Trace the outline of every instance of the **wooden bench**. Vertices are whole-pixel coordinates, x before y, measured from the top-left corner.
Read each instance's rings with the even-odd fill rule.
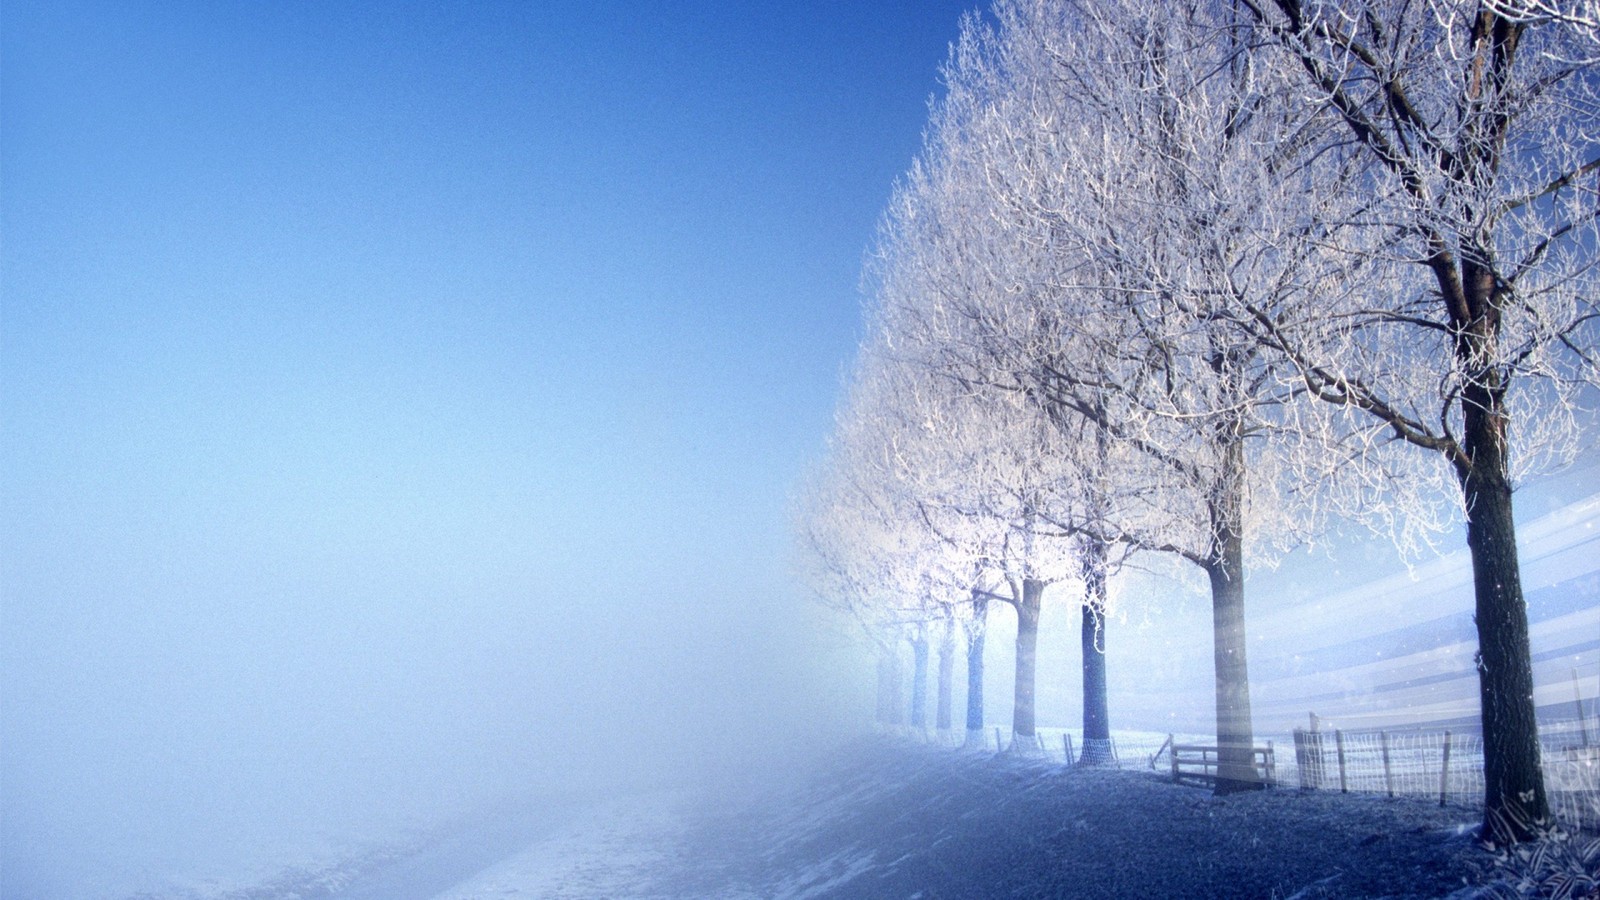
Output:
[[[1215,746],[1177,744],[1169,734],[1172,779],[1175,783],[1209,787],[1215,787],[1219,762],[1219,749]],[[1252,765],[1256,779],[1260,784],[1270,787],[1276,784],[1274,753],[1272,742],[1268,741],[1265,747],[1252,747]]]

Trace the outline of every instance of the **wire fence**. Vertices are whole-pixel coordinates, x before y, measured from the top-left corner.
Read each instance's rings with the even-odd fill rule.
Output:
[[[1476,735],[1424,730],[1358,731],[1297,729],[1287,740],[1264,739],[1260,746],[1273,749],[1277,786],[1412,798],[1461,808],[1482,809],[1484,798],[1484,763],[1482,739]],[[1567,828],[1600,833],[1600,728],[1584,720],[1540,724],[1542,756],[1547,795],[1553,819]],[[1172,745],[1214,744],[1214,736],[1136,731],[1114,731],[1111,740],[1111,763],[1120,768],[1169,771]],[[1024,752],[1039,759],[1075,764],[1084,752],[1082,733],[1066,729],[1039,729],[1031,746],[1019,748],[1000,728],[992,727],[966,741],[967,748],[995,752]],[[962,743],[958,737],[921,736],[954,746]]]
[[[1297,785],[1304,790],[1325,789],[1437,800],[1438,804],[1482,809],[1485,793],[1483,744],[1480,737],[1443,731],[1313,731],[1297,729],[1293,735],[1294,759],[1280,761],[1279,783]],[[1571,829],[1600,831],[1600,734],[1591,739],[1586,721],[1552,722],[1541,726],[1542,762],[1551,814],[1555,821]]]
[[[1480,737],[1442,732],[1357,732],[1296,730],[1293,735],[1294,756],[1292,771],[1280,771],[1282,780],[1305,789],[1337,789],[1342,791],[1433,798],[1444,804],[1472,805],[1474,797],[1481,803],[1483,788],[1483,749]]]

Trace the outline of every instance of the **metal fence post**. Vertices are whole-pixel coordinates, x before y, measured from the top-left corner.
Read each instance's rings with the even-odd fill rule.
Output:
[[[1444,733],[1444,740],[1440,786],[1440,807],[1445,806],[1448,784],[1449,763],[1451,750],[1451,734],[1447,729]]]
[[[1336,744],[1336,751],[1339,771],[1340,793],[1348,793],[1346,770],[1346,758],[1342,730],[1336,729],[1334,733]]]
[[[1387,732],[1380,731],[1380,738],[1386,790],[1389,797],[1394,797],[1394,790]]]
[[[1575,697],[1575,705],[1578,716],[1578,721],[1581,734],[1581,744],[1585,749],[1590,746],[1587,720],[1585,714],[1584,704],[1580,687],[1577,668],[1573,667],[1572,672],[1572,678]]]

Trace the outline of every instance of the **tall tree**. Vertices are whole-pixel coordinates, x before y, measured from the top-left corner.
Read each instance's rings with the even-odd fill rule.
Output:
[[[981,619],[968,635],[981,635],[984,606],[970,603],[969,588],[989,568],[990,538],[999,526],[978,517],[955,517],[940,530],[932,524],[950,509],[952,493],[968,494],[940,441],[918,416],[932,402],[924,369],[908,368],[869,339],[856,362],[846,400],[839,411],[828,466],[808,492],[799,527],[811,557],[830,561],[823,574],[843,571],[849,576],[817,579],[842,595],[862,598],[857,604],[870,608],[879,631],[901,636],[911,644],[913,660],[911,724],[920,733],[926,729],[929,634],[940,635],[935,728],[948,736],[952,703],[954,632],[976,615]],[[981,705],[981,644],[979,640],[980,664],[974,674]]]
[[[937,664],[937,695],[935,725],[936,736],[941,744],[949,744],[952,735],[955,645],[956,632],[958,628],[952,608],[946,605],[942,609],[938,627]]]
[[[986,747],[984,700],[984,663],[989,595],[993,592],[981,583],[970,590],[971,615],[963,620],[966,651],[966,704],[964,749],[980,750]]]
[[[1152,10],[1134,3],[1000,0],[993,28],[969,18],[947,74],[949,93],[932,117],[925,160],[906,180],[922,201],[904,211],[906,266],[919,281],[901,331],[917,330],[945,347],[945,367],[966,382],[1018,396],[1047,418],[1079,453],[1079,482],[1036,507],[1063,533],[1175,553],[1203,569],[1211,586],[1218,741],[1222,755],[1219,792],[1256,785],[1244,622],[1245,560],[1285,544],[1316,523],[1315,481],[1289,484],[1277,454],[1297,443],[1280,435],[1290,423],[1278,411],[1288,394],[1270,356],[1225,315],[1237,294],[1274,311],[1311,302],[1315,262],[1296,252],[1259,253],[1261,230],[1290,227],[1273,219],[1293,181],[1272,170],[1306,126],[1293,104],[1270,92],[1282,84],[1234,62],[1240,55],[1211,5],[1200,1]],[[1102,437],[1110,451],[1085,460],[1082,451]]]
[[[1347,432],[1424,451],[1435,462],[1418,474],[1447,477],[1464,518],[1474,574],[1479,680],[1485,756],[1485,834],[1501,841],[1527,838],[1548,813],[1539,749],[1526,609],[1517,557],[1512,494],[1517,475],[1559,461],[1579,448],[1574,388],[1596,384],[1596,264],[1600,122],[1593,5],[1524,0],[1325,0],[1238,0],[1262,55],[1289,59],[1299,72],[1302,97],[1336,124],[1315,149],[1320,167],[1360,166],[1370,237],[1356,249],[1379,262],[1358,302],[1296,321],[1246,307],[1257,338],[1292,362],[1307,395],[1348,412]]]

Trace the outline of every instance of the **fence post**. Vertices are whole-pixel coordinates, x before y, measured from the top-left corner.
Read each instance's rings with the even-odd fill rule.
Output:
[[[1451,747],[1451,733],[1447,729],[1444,733],[1444,740],[1440,786],[1440,807],[1445,806],[1448,784],[1448,776]]]
[[[1276,786],[1275,755],[1273,741],[1269,739],[1266,743],[1266,753],[1264,764],[1265,779],[1268,786]]]
[[[1157,761],[1162,752],[1168,752],[1171,745],[1172,737],[1169,733],[1167,741],[1151,756],[1149,762],[1151,770],[1155,771]]]
[[[995,734],[996,752],[1003,752],[1004,748],[1001,742],[1001,734],[1000,729],[997,725],[994,729]]]
[[[1584,748],[1589,748],[1588,724],[1585,714],[1584,704],[1580,687],[1577,668],[1575,666],[1571,671],[1575,697],[1575,705],[1577,712],[1581,735],[1581,743]]]
[[[1391,799],[1394,794],[1388,739],[1386,731],[1380,731],[1380,738],[1386,790],[1388,795]]]
[[[1314,787],[1311,781],[1309,767],[1306,734],[1304,729],[1296,727],[1292,731],[1292,738],[1294,743],[1296,768],[1301,789],[1306,790]]]
[[[1066,759],[1068,765],[1075,765],[1075,756],[1072,743],[1069,732],[1063,731],[1063,742]]]
[[[1173,782],[1178,783],[1179,773],[1179,768],[1174,737],[1170,732],[1168,738],[1168,743],[1170,748],[1170,757]]]
[[[1348,793],[1346,770],[1346,758],[1342,730],[1336,729],[1334,733],[1336,742],[1336,752],[1339,769],[1339,780],[1341,793]]]

